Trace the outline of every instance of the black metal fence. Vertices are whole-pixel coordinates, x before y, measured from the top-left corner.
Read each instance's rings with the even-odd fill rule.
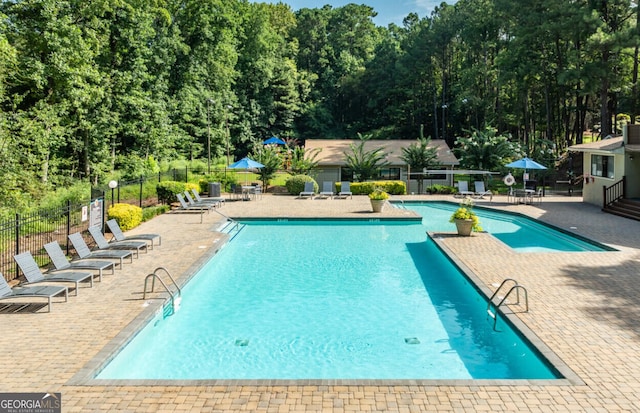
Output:
[[[92,198],[103,197],[109,204],[123,202],[135,204],[141,207],[147,206],[150,203],[158,203],[157,194],[153,193],[153,196],[145,196],[145,185],[149,183],[159,183],[163,181],[171,181],[188,182],[194,178],[205,177],[208,173],[207,168],[186,168],[175,168],[164,172],[143,176],[136,179],[115,181],[113,186],[106,185],[92,189]],[[211,174],[225,174],[226,170],[211,170]]]
[[[49,260],[44,248],[45,244],[54,240],[59,242],[61,246],[68,254],[71,248],[67,235],[80,231],[89,245],[93,245],[93,240],[87,234],[87,230],[90,224],[91,217],[96,210],[95,206],[99,206],[100,214],[99,221],[92,224],[104,225],[104,216],[108,203],[119,202],[135,203],[141,207],[157,203],[157,194],[153,190],[153,195],[145,194],[143,190],[146,183],[152,182],[157,183],[164,181],[181,181],[188,182],[196,177],[205,176],[208,170],[201,168],[191,168],[185,167],[145,176],[132,180],[125,180],[117,181],[116,185],[96,187],[92,188],[91,195],[92,200],[76,204],[68,203],[60,207],[43,210],[27,214],[16,214],[14,219],[0,222],[0,271],[8,282],[17,278],[20,274],[17,265],[13,259],[14,255],[27,251],[31,252],[41,267],[49,266]],[[215,173],[224,173],[224,171],[211,171]]]
[[[90,202],[73,204],[68,201],[66,205],[58,207],[27,214],[16,214],[14,219],[0,222],[0,271],[8,282],[17,278],[20,274],[12,256],[23,252],[30,251],[40,266],[47,267],[49,260],[43,247],[47,242],[58,241],[64,250],[69,253],[69,246],[68,235],[75,232],[86,232],[90,223],[103,225],[104,219],[104,200],[100,198]]]

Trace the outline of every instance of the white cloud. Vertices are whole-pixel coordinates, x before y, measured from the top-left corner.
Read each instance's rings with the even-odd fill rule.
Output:
[[[447,1],[439,0],[413,0],[413,4],[416,9],[421,17],[425,17],[430,15],[433,10],[443,2],[450,4],[454,4],[457,0],[445,0]]]

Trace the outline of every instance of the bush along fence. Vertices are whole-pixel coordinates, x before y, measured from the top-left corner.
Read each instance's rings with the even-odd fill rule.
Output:
[[[68,235],[76,232],[82,232],[88,244],[92,246],[93,240],[86,235],[89,225],[103,225],[106,207],[103,199],[99,198],[89,202],[75,203],[68,202],[62,206],[27,214],[16,214],[15,219],[0,222],[0,270],[7,281],[11,281],[19,277],[20,273],[13,259],[14,254],[30,251],[41,267],[49,266],[49,259],[43,247],[48,242],[57,241],[66,253],[69,254],[70,246]]]
[[[106,185],[92,188],[92,198],[104,197],[106,203],[110,206],[117,203],[126,203],[137,205],[142,208],[159,203],[175,202],[175,194],[170,198],[158,197],[158,184],[167,181],[189,183],[197,180],[200,192],[207,192],[209,182],[221,182],[224,187],[235,180],[235,174],[230,171],[220,170],[214,170],[211,174],[207,174],[206,169],[196,168],[181,168],[144,176],[131,180],[125,180],[113,181]]]

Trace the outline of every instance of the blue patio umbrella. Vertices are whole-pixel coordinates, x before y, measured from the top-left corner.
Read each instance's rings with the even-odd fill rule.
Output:
[[[247,157],[245,157],[240,160],[235,162],[232,164],[228,166],[228,168],[233,169],[247,169],[245,170],[251,169],[260,168],[264,167],[264,165],[251,159]],[[245,183],[248,178],[248,176],[246,176]]]
[[[518,160],[510,163],[505,166],[512,168],[524,169],[524,174],[526,174],[528,169],[539,170],[544,170],[548,168],[531,159],[527,157]],[[524,181],[526,187],[526,180],[525,182]]]
[[[528,169],[536,169],[543,170],[548,168],[527,157],[526,157],[510,163],[506,165],[507,167],[523,169],[527,170]]]
[[[264,167],[264,165],[251,159],[247,157],[246,157],[228,166],[228,168],[233,169],[245,169],[260,168]]]
[[[268,144],[285,145],[286,143],[282,140],[274,136],[272,136],[272,137],[262,142],[266,145]]]

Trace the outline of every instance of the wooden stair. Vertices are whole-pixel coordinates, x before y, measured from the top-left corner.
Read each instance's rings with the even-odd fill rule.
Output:
[[[620,199],[614,202],[602,210],[606,212],[631,219],[640,221],[640,201],[627,199]]]

